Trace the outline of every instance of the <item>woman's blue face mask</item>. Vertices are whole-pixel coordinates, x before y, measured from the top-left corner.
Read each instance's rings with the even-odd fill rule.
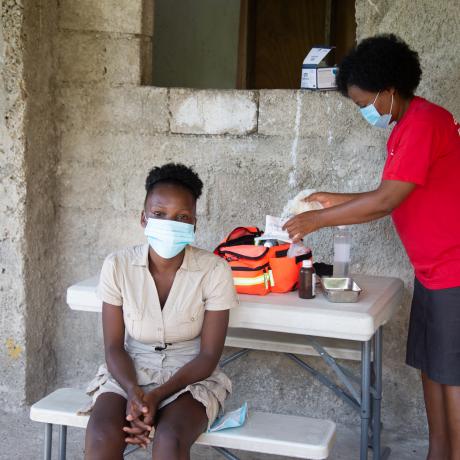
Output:
[[[173,258],[178,254],[189,244],[195,242],[195,232],[194,225],[173,220],[148,218],[144,233],[147,237],[149,243],[153,250],[161,257],[167,259]]]
[[[360,109],[361,114],[367,122],[373,126],[380,128],[387,128],[391,122],[392,115],[393,97],[393,93],[392,96],[390,109],[390,113],[382,115],[380,114],[374,105],[380,93],[380,91],[376,96],[372,104]]]

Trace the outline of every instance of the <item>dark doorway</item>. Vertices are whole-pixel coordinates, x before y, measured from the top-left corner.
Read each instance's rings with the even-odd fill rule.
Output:
[[[155,0],[153,67],[153,85],[169,87],[264,89],[300,89],[301,67],[303,60],[311,48],[316,45],[336,47],[334,53],[328,55],[329,64],[338,63],[346,52],[355,45],[355,0]]]

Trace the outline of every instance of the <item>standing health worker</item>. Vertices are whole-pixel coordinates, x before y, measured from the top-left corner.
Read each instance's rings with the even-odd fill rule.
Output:
[[[460,460],[460,126],[451,113],[441,107],[414,95],[421,78],[421,69],[417,53],[395,35],[389,34],[366,38],[346,56],[339,68],[337,79],[338,89],[358,106],[365,120],[375,127],[384,128],[395,122],[387,144],[387,156],[380,185],[376,190],[362,193],[346,194],[319,192],[306,199],[321,202],[326,209],[299,214],[286,223],[285,227],[294,241],[298,241],[305,235],[324,227],[363,223],[391,214],[395,226],[415,271],[415,282],[407,345],[406,363],[421,372],[429,432],[429,449],[427,460]]]

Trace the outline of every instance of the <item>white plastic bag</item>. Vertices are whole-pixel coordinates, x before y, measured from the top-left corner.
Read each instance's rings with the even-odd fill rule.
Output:
[[[305,189],[300,192],[292,199],[288,201],[283,210],[282,217],[278,217],[267,215],[266,220],[265,232],[262,236],[255,238],[255,241],[264,240],[277,240],[285,242],[292,243],[287,231],[282,230],[283,225],[293,216],[303,212],[322,209],[322,205],[318,201],[308,202],[303,200],[315,192],[315,189]],[[306,253],[311,250],[305,245],[305,241],[291,244],[287,254],[288,257],[296,257]]]
[[[296,195],[293,199],[289,200],[283,210],[282,214],[282,218],[288,219],[293,216],[307,211],[318,210],[323,209],[323,207],[318,201],[307,202],[303,200],[317,191],[314,189],[304,189]]]
[[[292,243],[289,248],[287,253],[287,257],[292,258],[300,256],[306,254],[311,251],[311,249],[305,246],[303,239],[302,241],[301,241],[297,243]]]

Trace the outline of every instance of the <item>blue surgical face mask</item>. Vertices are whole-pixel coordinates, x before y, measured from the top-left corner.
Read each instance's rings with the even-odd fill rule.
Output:
[[[195,241],[195,236],[194,225],[172,220],[148,218],[144,233],[147,237],[149,243],[153,250],[162,258],[169,259],[177,255],[188,245]]]
[[[212,425],[208,430],[208,432],[214,432],[230,428],[235,428],[244,425],[247,418],[248,412],[248,406],[246,401],[241,408],[238,409],[231,412],[227,413],[216,419]]]
[[[360,112],[367,122],[373,126],[381,128],[387,128],[391,121],[392,115],[393,97],[393,93],[392,96],[390,109],[390,113],[382,115],[380,114],[374,105],[380,93],[380,91],[376,96],[372,104],[360,109]]]

